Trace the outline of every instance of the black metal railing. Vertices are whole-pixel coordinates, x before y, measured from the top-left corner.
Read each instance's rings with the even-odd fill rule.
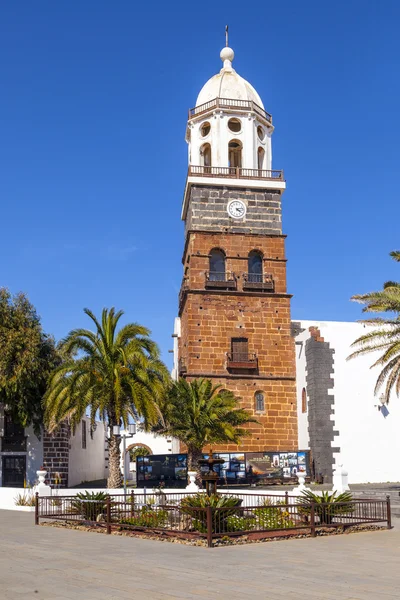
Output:
[[[186,361],[182,358],[180,358],[178,362],[178,372],[179,376],[182,376],[186,374],[187,372],[187,368]]]
[[[227,353],[227,364],[228,368],[241,369],[258,369],[258,359],[256,353],[235,352]]]
[[[273,292],[275,287],[274,282],[273,276],[270,274],[244,273],[243,278],[243,289],[250,289],[260,290],[268,292]]]
[[[131,492],[126,495],[107,495],[105,499],[84,500],[74,496],[57,496],[35,497],[35,523],[39,524],[41,520],[52,520],[83,524],[104,529],[110,534],[112,530],[140,534],[145,532],[194,539],[202,538],[210,548],[214,540],[223,536],[235,536],[246,535],[248,541],[265,537],[297,534],[302,531],[315,537],[318,531],[330,528],[346,528],[363,525],[384,524],[391,529],[391,516],[390,497],[381,500],[353,499],[340,503],[307,502],[301,496],[248,494],[234,495],[222,492],[220,496],[230,496],[229,506],[217,508],[210,506],[203,507],[191,506],[193,494],[185,492],[172,494],[160,492],[149,494]]]
[[[237,285],[236,275],[232,272],[224,271],[223,272],[207,271],[205,274],[205,288],[236,289]]]
[[[1,438],[1,452],[26,452],[27,446],[27,436],[5,436]]]

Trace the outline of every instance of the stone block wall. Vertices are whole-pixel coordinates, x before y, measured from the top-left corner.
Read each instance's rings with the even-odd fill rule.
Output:
[[[246,189],[232,186],[192,185],[191,187],[185,226],[185,231],[198,230],[216,231],[220,232],[227,231],[233,233],[278,234],[282,234],[281,211],[281,194],[279,190]],[[244,202],[247,208],[247,213],[245,219],[237,220],[229,217],[226,209],[229,201],[239,199]]]
[[[47,481],[51,486],[68,487],[69,451],[70,429],[68,425],[64,423],[59,426],[57,430],[51,434],[46,431],[43,434],[43,465],[47,471]],[[59,477],[61,482],[56,483]]]
[[[315,475],[323,475],[325,483],[332,483],[334,458],[333,454],[341,450],[333,446],[334,438],[339,433],[334,429],[335,423],[331,417],[334,413],[334,395],[330,392],[334,387],[333,375],[334,371],[334,351],[321,335],[317,327],[310,327],[311,336],[307,340],[305,345],[306,365],[307,372],[306,376],[308,403],[308,426],[311,455],[314,465]]]

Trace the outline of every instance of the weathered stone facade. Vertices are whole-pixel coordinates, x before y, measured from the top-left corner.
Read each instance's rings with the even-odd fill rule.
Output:
[[[43,465],[47,472],[47,481],[51,486],[56,485],[63,487],[68,487],[69,453],[70,435],[70,429],[68,424],[64,423],[59,426],[57,430],[51,434],[46,431],[43,434]]]
[[[179,342],[179,357],[184,368],[181,374],[188,378],[207,377],[231,390],[240,397],[242,406],[254,414],[260,423],[248,426],[252,433],[240,446],[222,447],[215,450],[236,451],[297,450],[297,428],[294,339],[291,334],[290,299],[286,289],[286,262],[280,215],[280,194],[268,191],[250,190],[212,186],[197,186],[192,191],[187,213],[186,241],[183,258],[184,278],[180,298],[181,336]],[[209,253],[215,247],[224,251],[226,259],[226,271],[234,274],[235,289],[206,289],[206,273],[209,268]],[[275,289],[268,291],[246,289],[244,276],[248,270],[248,255],[256,249],[262,256],[264,273],[272,275]],[[249,353],[257,355],[258,369],[230,369],[226,356],[231,350],[231,338],[247,338]],[[247,204],[246,220],[236,221],[228,216],[226,209],[228,201],[237,197]],[[265,411],[256,412],[255,392],[263,392],[265,400]]]
[[[281,213],[281,194],[280,190],[246,189],[240,187],[192,185],[190,189],[189,206],[185,220],[186,234],[191,230],[224,231],[229,231],[233,233],[256,234],[282,234]],[[229,217],[226,210],[227,203],[238,198],[245,203],[247,210],[245,218],[238,221]]]
[[[335,424],[331,417],[334,413],[334,396],[331,392],[334,386],[333,374],[334,370],[334,351],[321,335],[317,327],[310,327],[311,336],[306,342],[305,348],[307,373],[306,378],[307,383],[309,434],[311,456],[316,476],[322,475],[325,483],[331,483],[333,475],[334,453],[341,450],[337,447],[333,447],[334,437],[339,434],[334,428]]]

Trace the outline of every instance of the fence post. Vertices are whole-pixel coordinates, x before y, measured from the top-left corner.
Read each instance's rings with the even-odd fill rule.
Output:
[[[211,506],[207,506],[206,509],[207,530],[207,543],[208,547],[212,547],[213,534],[212,529],[212,510],[213,510]]]
[[[386,497],[387,511],[387,529],[391,529],[392,528],[391,515],[391,510],[390,495],[387,495]]]
[[[39,496],[38,492],[36,492],[35,497],[35,525],[39,525]]]
[[[131,491],[131,504],[130,515],[132,519],[134,516],[134,501],[135,501],[134,497],[134,493],[135,492]]]
[[[315,502],[312,501],[311,504],[310,521],[311,535],[312,537],[316,537],[315,518]]]
[[[288,505],[288,494],[289,496],[287,489],[285,492],[285,504]]]
[[[106,503],[106,518],[107,530],[107,534],[111,534],[111,505],[110,496],[107,496]]]

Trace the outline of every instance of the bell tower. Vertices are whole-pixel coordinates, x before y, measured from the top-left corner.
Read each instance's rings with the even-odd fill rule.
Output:
[[[218,447],[218,451],[244,451],[297,450],[297,426],[294,341],[291,335],[290,298],[286,288],[286,261],[281,219],[281,200],[286,186],[282,170],[272,170],[272,116],[265,110],[262,100],[251,84],[240,76],[233,68],[234,51],[226,46],[221,52],[222,69],[207,82],[199,93],[195,107],[189,111],[186,135],[189,151],[189,166],[183,201],[182,218],[185,224],[185,241],[183,255],[183,279],[179,297],[179,317],[175,323],[176,355],[173,376],[189,378],[207,377],[233,391],[240,399],[242,406],[252,412],[260,423],[249,426],[253,435],[245,439],[240,447],[232,446]]]

